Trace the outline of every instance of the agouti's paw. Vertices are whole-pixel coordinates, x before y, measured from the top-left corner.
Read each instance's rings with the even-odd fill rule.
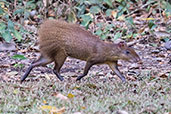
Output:
[[[78,76],[76,80],[76,81],[80,81],[82,77],[83,78],[85,76]]]
[[[57,76],[60,81],[63,81],[64,80],[63,76],[59,75],[60,76]]]
[[[121,79],[123,83],[126,83],[126,78],[123,78]]]

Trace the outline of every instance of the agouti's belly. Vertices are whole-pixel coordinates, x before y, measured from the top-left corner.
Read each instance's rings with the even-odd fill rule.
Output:
[[[82,60],[85,60],[85,62],[90,55],[89,53],[86,49],[72,48],[68,48],[66,51],[67,55],[74,58]]]

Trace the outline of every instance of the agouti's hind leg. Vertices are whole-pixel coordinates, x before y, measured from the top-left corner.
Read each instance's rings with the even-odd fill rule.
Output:
[[[25,73],[21,79],[21,83],[25,80],[33,68],[39,66],[45,66],[47,64],[52,62],[54,60],[48,59],[46,58],[41,55],[38,60],[34,61],[29,67],[26,71]]]
[[[62,76],[61,76],[59,72],[60,72],[60,70],[66,59],[66,57],[64,53],[58,53],[55,58],[55,66],[53,71],[54,73],[60,81],[63,81],[64,80]]]
[[[94,64],[94,62],[87,61],[86,66],[85,66],[83,74],[81,76],[77,76],[79,77],[75,80],[78,81],[79,81],[79,80],[87,75],[89,70]]]

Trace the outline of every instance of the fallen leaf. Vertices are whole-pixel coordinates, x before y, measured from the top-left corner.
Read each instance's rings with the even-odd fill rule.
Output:
[[[76,113],[72,113],[75,114],[83,114],[80,112],[74,112]]]
[[[62,100],[68,100],[68,97],[65,96],[60,93],[56,93],[52,94],[52,96],[56,96],[58,98]]]
[[[155,18],[142,18],[142,20],[155,20]]]
[[[160,61],[162,62],[159,62],[160,65],[164,64],[164,62]]]
[[[25,20],[24,23],[25,26],[29,24],[30,21],[29,20]]]
[[[50,78],[48,74],[45,74],[45,78],[48,80],[50,80]]]
[[[76,113],[72,113],[75,114],[83,114],[80,112],[74,112]]]
[[[144,27],[139,29],[138,33],[141,34],[143,32],[144,32],[146,26],[144,26]]]
[[[112,12],[111,10],[111,14],[115,19],[117,16],[117,11],[113,10]],[[118,17],[118,20],[121,21],[125,20],[125,16],[123,15],[122,15]]]
[[[47,104],[47,101],[45,100],[42,101],[44,102],[42,103]]]
[[[44,105],[39,108],[42,110],[49,110],[49,111],[53,109],[56,110],[54,109],[58,109],[56,107],[48,105]]]
[[[16,89],[12,92],[15,94],[18,94],[19,91]]]
[[[150,78],[150,81],[155,79],[158,78],[154,75],[153,74]]]
[[[50,114],[63,114],[65,111],[65,107],[60,108],[62,109],[54,109],[50,110]]]
[[[85,85],[92,89],[96,89],[98,87],[94,84],[87,84]]]
[[[129,113],[123,110],[120,110],[115,113],[117,114],[127,114]]]
[[[135,81],[136,81],[136,78],[132,76],[128,76],[126,77],[128,80]]]
[[[65,107],[60,108],[62,109],[57,109],[56,107],[48,105],[44,105],[39,108],[44,111],[44,110],[48,110],[49,112],[49,114],[61,114],[65,112]]]
[[[8,72],[7,75],[12,76],[17,75],[19,73],[16,71],[10,71],[12,72]]]
[[[51,17],[55,17],[55,12],[53,10],[49,10],[48,12],[48,16]]]
[[[86,109],[86,107],[82,106],[81,109]]]
[[[113,10],[112,12],[111,10],[111,14],[115,19],[117,15],[117,11]]]
[[[68,98],[74,98],[75,96],[71,93],[69,93],[68,96]]]
[[[8,64],[2,64],[1,63],[0,68],[9,68],[11,66]]]
[[[76,86],[71,89],[80,89],[82,87]]]
[[[160,74],[159,77],[163,78],[167,78],[169,77],[165,74]]]

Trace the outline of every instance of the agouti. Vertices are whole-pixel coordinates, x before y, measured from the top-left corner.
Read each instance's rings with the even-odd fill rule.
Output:
[[[34,61],[30,66],[24,75],[21,79],[21,82],[23,82],[29,74],[31,70],[35,67],[40,66],[44,66],[52,62],[55,62],[55,66],[53,71],[56,76],[62,81],[63,79],[59,72],[67,57],[71,57],[86,61],[86,65],[84,69],[84,71],[82,75],[78,76],[76,80],[79,80],[88,74],[89,69],[94,65],[97,64],[108,64],[114,73],[115,72],[118,77],[124,82],[126,81],[125,77],[119,71],[117,63],[119,59],[120,59],[133,62],[138,62],[140,59],[136,52],[130,47],[125,44],[127,43],[121,42],[116,44],[109,42],[105,42],[101,40],[90,32],[79,26],[75,24],[68,23],[64,21],[52,20],[47,20],[40,26],[39,33],[38,31],[39,38],[40,52],[41,54],[38,60]]]

